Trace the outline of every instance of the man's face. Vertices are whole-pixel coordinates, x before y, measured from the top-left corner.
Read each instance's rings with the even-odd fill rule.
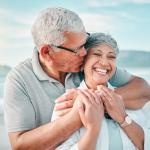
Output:
[[[95,89],[97,85],[105,85],[112,76],[114,73],[116,69],[116,55],[113,49],[109,46],[105,44],[103,44],[101,45],[90,49],[87,55],[84,66],[84,71],[86,84],[90,87],[88,88],[93,88]]]
[[[53,62],[53,66],[59,71],[64,72],[79,72],[83,63],[84,59],[84,58],[87,53],[84,47],[85,42],[86,44],[87,34],[84,32],[79,33],[69,32],[64,32],[65,42],[59,46],[64,48],[51,47],[54,49],[52,55],[51,53],[51,58]],[[69,51],[64,49],[65,48],[70,49],[74,51],[74,52]],[[55,49],[59,49],[59,51],[55,51]]]

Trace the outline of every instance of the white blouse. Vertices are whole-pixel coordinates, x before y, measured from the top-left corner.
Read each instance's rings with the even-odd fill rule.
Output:
[[[150,102],[147,102],[141,109],[135,110],[130,110],[126,109],[126,113],[138,124],[141,126],[144,132],[144,150],[150,150]],[[82,136],[83,136],[86,130],[84,127],[82,127],[70,136],[66,141],[56,148],[56,150],[78,150],[78,142]],[[96,150],[109,150],[109,138],[108,127],[107,122],[105,117],[104,117],[102,122],[102,126],[100,131],[98,139],[97,138]],[[125,133],[119,125],[118,126],[122,141],[123,146],[123,150],[137,150],[137,149]],[[80,88],[87,88],[87,87],[84,81],[82,81],[79,87]],[[58,118],[56,115],[55,111],[54,110],[52,117],[52,121]],[[92,136],[91,139],[92,141]]]

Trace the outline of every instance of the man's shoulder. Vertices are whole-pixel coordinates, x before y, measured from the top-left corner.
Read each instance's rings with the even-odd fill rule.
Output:
[[[29,73],[33,72],[32,61],[30,58],[27,59],[19,63],[18,65],[11,69],[12,70],[8,73],[7,78],[14,78],[15,79],[16,78],[17,79],[21,77],[23,77],[23,78],[28,75],[29,75]]]

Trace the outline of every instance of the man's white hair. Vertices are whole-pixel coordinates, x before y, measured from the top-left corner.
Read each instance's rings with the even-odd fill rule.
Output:
[[[32,33],[33,39],[37,48],[38,48],[42,45],[47,44],[51,45],[52,44],[58,46],[62,44],[65,40],[63,33],[67,31],[70,32],[85,32],[85,29],[82,21],[79,16],[75,13],[67,9],[63,8],[47,8],[41,12],[35,21],[32,27]]]

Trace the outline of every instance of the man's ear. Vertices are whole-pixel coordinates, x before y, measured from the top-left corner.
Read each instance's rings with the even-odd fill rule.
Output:
[[[45,45],[40,48],[40,52],[39,52],[43,59],[44,58],[45,59],[49,59],[50,57],[50,51],[52,51],[51,47],[49,45]]]

